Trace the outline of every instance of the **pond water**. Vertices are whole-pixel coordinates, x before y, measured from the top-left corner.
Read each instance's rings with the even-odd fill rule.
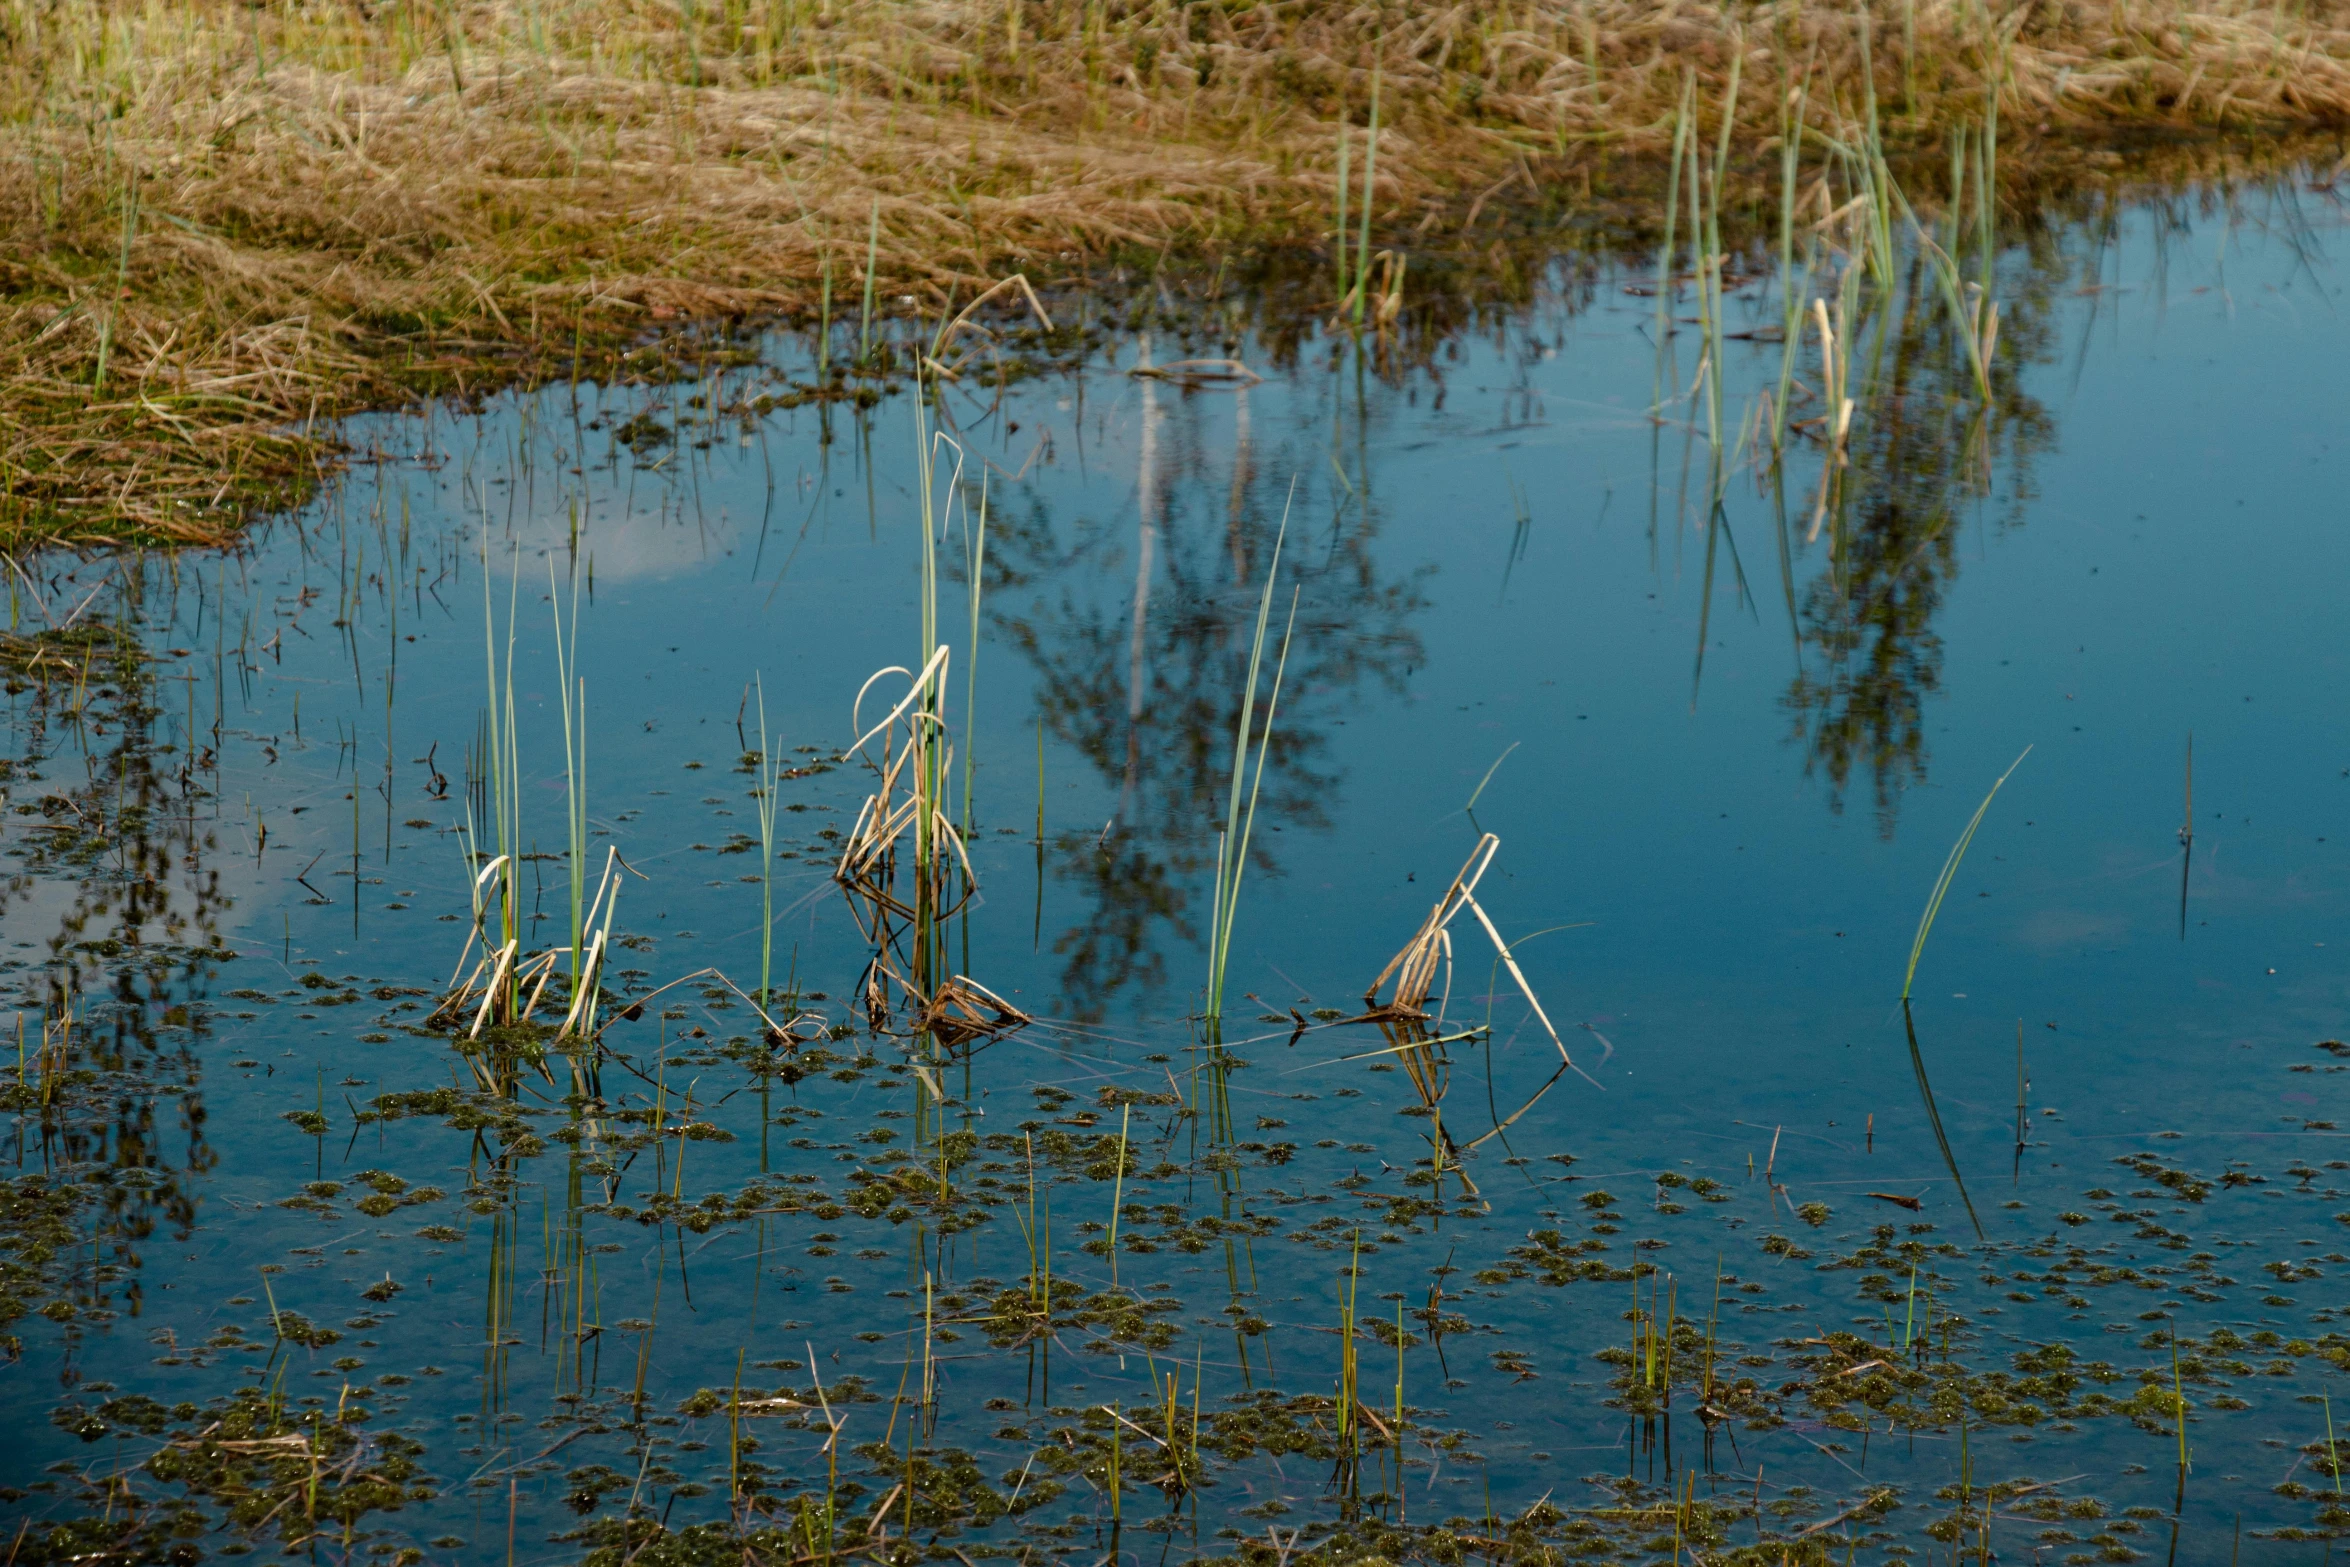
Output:
[[[2121,206],[2010,237],[1987,405],[1921,262],[1852,296],[1852,424],[1840,466],[1824,451],[1817,333],[1795,353],[1784,460],[1771,464],[1781,280],[1733,274],[1717,377],[1685,287],[1664,356],[1649,265],[1558,261],[1521,304],[1394,340],[1290,320],[1204,275],[1046,300],[1063,329],[1004,362],[968,336],[931,477],[947,814],[969,850],[926,947],[888,921],[904,983],[968,975],[1027,1021],[922,1034],[902,981],[866,1008],[872,910],[834,879],[891,734],[847,755],[922,664],[923,444],[902,373],[859,402],[817,399],[804,336],[711,344],[711,368],[656,384],[556,386],[354,425],[349,471],[233,555],[26,561],[10,587],[8,964],[24,1048],[9,1077],[4,1491],[18,1560],[274,1557],[459,1560],[1174,1559],[1553,1550],[1584,1558],[2320,1560],[2345,1522],[2328,1435],[2350,1345],[2342,1315],[2350,748],[2343,726],[2340,216],[2329,196],[2288,185]],[[433,1011],[482,959],[473,923],[509,795],[521,958],[564,949],[534,1025],[468,1039],[478,1008]],[[1266,604],[1258,719],[1278,677],[1216,1029],[1201,1022],[1242,692]],[[1349,1021],[1489,833],[1478,912],[1456,911],[1426,1020]],[[585,896],[618,885],[595,1049],[552,1037],[568,991],[575,775]],[[1914,965],[1920,915],[1959,837],[2001,777]],[[763,884],[760,757],[782,769]],[[911,832],[888,896],[917,904]]]

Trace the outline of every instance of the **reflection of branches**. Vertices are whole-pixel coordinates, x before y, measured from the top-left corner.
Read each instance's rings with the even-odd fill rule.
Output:
[[[1166,416],[1154,440],[1152,582],[1147,596],[1128,585],[1094,603],[1070,586],[1020,605],[1019,587],[1096,575],[1106,584],[1136,567],[1104,525],[1079,518],[1067,539],[1043,500],[1031,494],[1024,511],[1007,504],[991,523],[990,602],[1000,631],[1037,668],[1041,717],[1057,737],[1087,759],[1120,800],[1112,829],[1065,838],[1055,859],[1058,878],[1085,889],[1091,912],[1059,939],[1065,1016],[1094,1017],[1118,989],[1164,983],[1163,935],[1198,939],[1188,900],[1212,865],[1257,596],[1270,555],[1290,461],[1264,462],[1284,486],[1260,496],[1254,456],[1209,462],[1187,403]],[[1274,831],[1324,829],[1341,775],[1328,759],[1330,727],[1358,687],[1373,679],[1394,690],[1422,653],[1408,622],[1423,605],[1418,576],[1383,581],[1370,527],[1350,527],[1293,579],[1302,593],[1280,721],[1271,738],[1259,811]],[[1271,833],[1259,833],[1250,847],[1255,871],[1277,874]]]
[[[191,1181],[217,1159],[205,1137],[195,1044],[206,1025],[188,1001],[209,975],[224,900],[207,857],[216,845],[190,814],[196,767],[184,757],[177,766],[157,730],[159,681],[139,639],[145,585],[138,571],[124,571],[82,597],[61,627],[7,639],[8,690],[22,696],[9,756],[0,762],[0,801],[34,818],[19,841],[19,870],[0,884],[0,920],[40,909],[64,889],[64,908],[49,915],[48,958],[21,999],[27,1011],[56,1020],[68,1093],[23,1122],[63,1193],[95,1203],[73,1291],[85,1308],[103,1309],[116,1290],[137,1311],[139,1247],[161,1224],[184,1239],[197,1218]],[[153,1089],[173,1090],[185,1152],[167,1149]],[[92,1168],[110,1172],[103,1180],[82,1179]]]
[[[2023,391],[2013,366],[2046,340],[2047,287],[2027,288],[2013,296],[2002,335],[2010,358],[1995,377],[1989,409],[1967,399],[1973,376],[1965,352],[1913,267],[1899,297],[1880,304],[1873,373],[1860,398],[1864,413],[1851,438],[1850,466],[1840,481],[1831,559],[1804,594],[1798,615],[1799,639],[1817,658],[1806,660],[1784,698],[1808,750],[1807,769],[1825,772],[1835,810],[1858,769],[1870,779],[1880,832],[1891,834],[1902,794],[1926,775],[1923,702],[1939,688],[1943,649],[1933,624],[1957,569],[1956,534],[1966,508],[1991,494],[1996,468],[2007,469],[2009,525],[2020,519],[2031,461],[2052,441],[2052,422],[2045,408]]]

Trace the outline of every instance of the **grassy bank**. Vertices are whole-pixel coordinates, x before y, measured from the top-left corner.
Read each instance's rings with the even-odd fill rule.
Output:
[[[1117,251],[1330,245],[1345,162],[1358,221],[1376,103],[1371,244],[1433,253],[1517,203],[1597,200],[1667,148],[1688,72],[1714,104],[1735,63],[1745,82],[1737,145],[1762,158],[1797,81],[1814,128],[1852,124],[1870,71],[1890,144],[1922,148],[1999,101],[2004,179],[2118,136],[2328,131],[2350,116],[2350,17],[2332,0],[2282,6],[1880,0],[1874,15],[1826,5],[1223,3],[985,0],[965,5],[770,0],[0,0],[0,269],[0,533],[12,538],[211,540],[300,493],[327,459],[323,427],[353,409],[602,361],[662,322],[831,307],[853,330],[871,272],[882,309],[927,309],[1013,266],[1044,276]]]

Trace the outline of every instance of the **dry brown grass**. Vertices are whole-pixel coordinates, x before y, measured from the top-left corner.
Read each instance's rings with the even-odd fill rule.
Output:
[[[1010,265],[1041,273],[1114,250],[1327,241],[1340,116],[1361,124],[1379,78],[1378,243],[1434,247],[1473,216],[1663,143],[1685,69],[1714,85],[1744,50],[1746,145],[1775,136],[1779,84],[1809,68],[1822,123],[1857,112],[1860,13],[1822,4],[1393,4],[980,0],[970,5],[737,0],[0,0],[1,369],[9,387],[0,434],[0,527],[16,538],[217,540],[252,512],[296,497],[318,468],[327,420],[429,390],[558,370],[578,347],[606,352],[660,320],[804,308],[829,260],[839,311],[853,314],[875,211],[884,297],[914,292],[926,307]],[[2350,35],[2339,0],[2193,9],[2159,0],[2094,5],[1881,0],[1870,27],[1889,140],[1922,142],[1979,110],[1997,71],[2010,167],[2028,167],[2033,149],[2148,128],[2266,132],[2334,127],[2350,116]]]

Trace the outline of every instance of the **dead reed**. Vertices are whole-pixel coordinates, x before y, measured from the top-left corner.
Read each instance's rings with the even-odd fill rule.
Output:
[[[1924,152],[1995,99],[2011,171],[2122,129],[2264,132],[2337,126],[2350,111],[2350,20],[2337,0],[2297,8],[2128,0],[2106,7],[1988,7],[1910,0],[1869,27],[1862,9],[1797,5],[1654,7],[1602,0],[1535,11],[1484,0],[1434,7],[1173,7],[1128,0],[1013,0],[982,8],[803,0],[478,0],[368,7],[218,0],[0,0],[1,361],[8,390],[0,453],[0,528],[17,537],[220,539],[253,512],[297,499],[329,457],[323,422],[354,409],[562,371],[584,356],[603,371],[644,364],[643,335],[667,321],[798,309],[831,322],[834,280],[859,283],[858,359],[870,364],[876,316],[929,310],[1011,262],[1045,273],[1118,250],[1303,241],[1336,252],[1348,316],[1394,315],[1408,247],[1425,252],[1470,229],[1493,202],[1604,184],[1613,160],[1662,156],[1688,75],[1714,104],[1735,70],[1775,88],[1745,95],[1721,145],[1761,149],[1777,134],[1784,85],[1804,77],[1810,105],[1837,116],[1880,98],[1889,144]],[[1351,176],[1350,236],[1330,228]]]

